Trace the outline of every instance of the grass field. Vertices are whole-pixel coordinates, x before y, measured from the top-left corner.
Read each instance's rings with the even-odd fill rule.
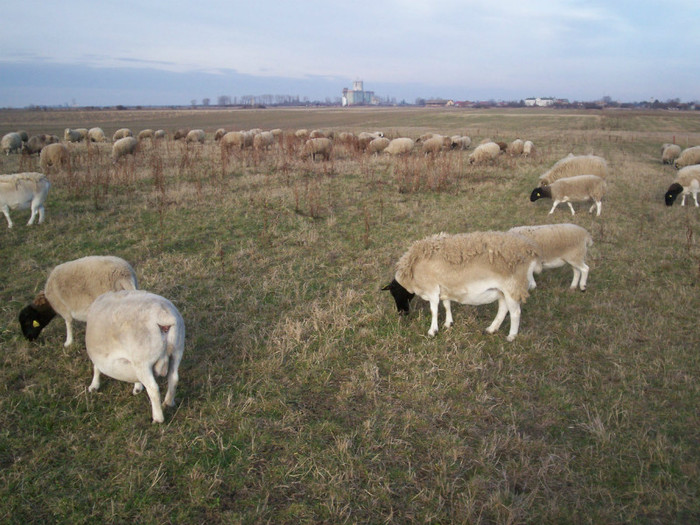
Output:
[[[19,129],[63,136],[63,128],[101,126],[109,137],[117,129],[204,127],[210,138],[201,148],[168,141],[112,166],[109,145],[72,147],[72,172],[52,173],[44,225],[26,226],[28,211],[13,211],[14,229],[0,222],[0,501],[0,522],[11,523],[690,523],[700,521],[700,210],[693,205],[666,207],[662,198],[676,171],[660,162],[660,144],[675,141],[683,147],[700,144],[700,114],[673,112],[515,110],[339,109],[0,112],[0,134]],[[171,299],[185,318],[187,337],[175,409],[165,410],[166,423],[152,424],[147,394],[132,396],[130,385],[105,378],[100,392],[87,393],[93,369],[84,349],[84,324],[78,323],[74,346],[64,349],[64,321],[56,318],[33,344],[21,337],[16,314],[41,290],[50,270],[57,264],[90,254],[114,254],[129,260],[136,269],[140,287]],[[453,233],[572,221],[588,229],[593,237],[587,293],[568,292],[571,268],[544,271],[523,309],[520,332],[514,343],[506,343],[509,318],[494,336],[483,335],[497,308],[454,305],[455,326],[429,338],[430,308],[418,298],[411,316],[400,320],[390,295],[379,290],[393,277],[393,265],[413,241],[443,230]],[[451,151],[431,160],[416,152],[405,160],[368,156],[337,145],[330,162],[312,163],[280,148],[222,156],[211,136],[217,127],[375,131],[415,138],[426,131],[510,141],[518,137],[535,141],[535,158],[501,158],[491,166],[469,166],[466,152]],[[590,216],[582,204],[573,218],[565,206],[548,216],[551,201],[528,202],[538,176],[569,152],[604,155],[611,169],[601,217]],[[38,159],[0,156],[0,174],[38,169]]]

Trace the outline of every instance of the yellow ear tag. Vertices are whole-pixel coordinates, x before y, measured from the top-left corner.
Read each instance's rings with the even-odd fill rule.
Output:
[[[32,324],[34,328],[35,327],[36,329],[36,327],[40,327],[40,323],[38,321],[34,320]]]

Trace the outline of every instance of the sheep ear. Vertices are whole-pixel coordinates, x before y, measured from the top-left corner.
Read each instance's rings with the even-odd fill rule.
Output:
[[[41,326],[39,322],[37,320],[33,320],[32,325],[33,327],[37,328]]]

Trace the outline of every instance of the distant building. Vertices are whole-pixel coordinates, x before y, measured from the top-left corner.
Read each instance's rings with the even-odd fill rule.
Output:
[[[363,105],[377,104],[373,91],[365,91],[363,87],[363,80],[354,80],[352,89],[344,88],[342,98],[342,106]]]
[[[453,100],[441,99],[430,99],[425,101],[425,105],[428,107],[451,107],[455,105],[455,103]]]
[[[542,107],[551,106],[555,104],[555,99],[550,97],[542,98],[538,97],[536,98],[528,98],[524,100],[525,106],[535,106]]]

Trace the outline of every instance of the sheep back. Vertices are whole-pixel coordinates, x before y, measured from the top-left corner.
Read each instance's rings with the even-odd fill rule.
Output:
[[[700,146],[692,146],[694,147],[687,148],[682,151],[677,159],[675,160],[674,165],[677,168],[679,168],[696,164],[700,164]]]
[[[192,143],[197,142],[203,144],[205,141],[205,134],[204,130],[200,129],[195,129],[188,132],[186,136],[186,143]]]
[[[125,137],[118,140],[113,144],[112,153],[112,161],[115,162],[119,160],[120,158],[130,154],[134,154],[136,151],[139,143],[137,139],[132,136],[128,136],[130,137]]]
[[[402,137],[391,140],[388,145],[384,148],[383,152],[395,156],[400,155],[404,155],[410,153],[413,149],[415,144],[413,139],[406,137]]]
[[[596,175],[587,174],[558,179],[549,185],[552,199],[561,201],[568,200],[573,202],[591,199],[597,201],[601,201],[604,195],[606,188],[606,183],[602,178]]]
[[[478,145],[475,149],[469,156],[469,162],[477,164],[489,162],[497,158],[501,151],[500,146],[494,142],[486,142],[486,143]]]
[[[600,156],[590,155],[583,155],[575,156],[571,154],[557,162],[546,172],[539,177],[540,185],[545,186],[561,178],[587,174],[597,175],[602,178],[606,178],[608,173],[608,168],[606,160]]]
[[[533,242],[538,248],[540,256],[545,264],[549,261],[560,258],[565,258],[569,252],[578,252],[583,247],[585,256],[585,248],[591,246],[593,242],[592,237],[586,229],[580,226],[569,223],[556,224],[529,226],[523,226],[511,228],[508,232],[524,236]]]
[[[66,168],[70,168],[70,154],[66,145],[59,143],[50,144],[41,149],[40,156],[40,165],[45,174],[49,172],[50,168],[62,166]]]
[[[679,145],[675,144],[666,144],[662,151],[662,164],[673,164],[676,159],[681,155],[681,149]]]
[[[97,127],[93,127],[88,130],[88,140],[91,142],[101,143],[106,141],[106,137],[104,132],[101,128]]]

